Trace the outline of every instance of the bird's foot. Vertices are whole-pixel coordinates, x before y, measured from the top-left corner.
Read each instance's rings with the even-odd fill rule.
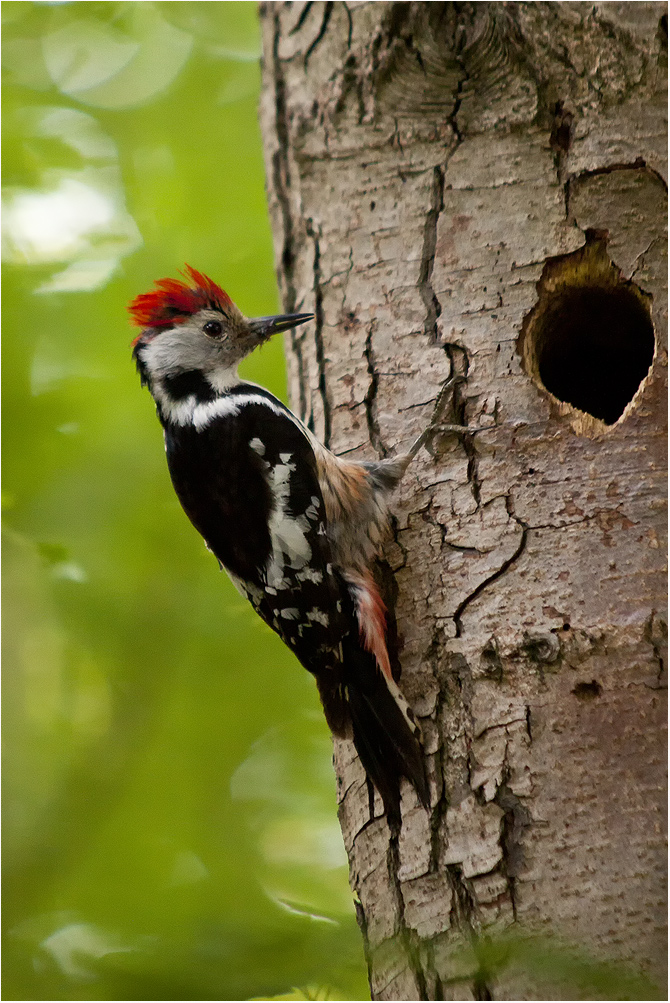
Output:
[[[437,435],[450,433],[462,435],[471,434],[484,430],[460,424],[456,419],[457,404],[456,399],[457,388],[466,381],[463,375],[455,375],[446,380],[437,396],[429,424],[414,442],[408,452],[408,457],[413,458],[424,445],[431,452],[433,440]]]

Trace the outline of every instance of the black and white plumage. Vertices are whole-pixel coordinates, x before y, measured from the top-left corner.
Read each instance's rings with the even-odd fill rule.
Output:
[[[354,463],[341,460],[324,447],[280,401],[263,388],[240,380],[235,369],[240,360],[272,334],[312,319],[308,313],[246,320],[224,292],[205,276],[188,268],[191,285],[167,278],[157,283],[157,290],[136,298],[129,309],[142,330],[135,342],[134,355],[142,381],[153,395],[164,431],[168,464],[174,488],[188,517],[241,592],[315,677],[332,732],[352,736],[363,766],[382,797],[388,817],[399,818],[400,777],[407,777],[427,807],[428,795],[418,724],[392,676],[386,642],[385,611],[374,576],[374,563],[388,530],[387,499],[417,448],[400,458],[373,463]]]

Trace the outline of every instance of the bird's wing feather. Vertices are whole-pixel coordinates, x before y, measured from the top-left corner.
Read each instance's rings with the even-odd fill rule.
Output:
[[[355,621],[351,593],[332,560],[325,508],[312,447],[298,423],[273,400],[267,405],[258,393],[253,402],[242,403],[237,414],[214,417],[203,429],[173,429],[166,434],[168,461],[173,482],[183,507],[209,547],[265,621],[281,636],[307,668],[308,655],[336,647]]]
[[[373,630],[366,622],[366,606],[374,583],[337,566],[332,556],[327,513],[312,445],[297,422],[277,408],[257,400],[243,405],[235,416],[218,414],[204,428],[167,431],[166,440],[171,477],[185,510],[209,546],[260,615],[317,678],[329,724],[336,733],[345,733],[351,721],[355,743],[368,773],[380,791],[389,812],[397,812],[399,801],[398,775],[405,774],[425,801],[427,796],[417,729],[384,661],[385,629],[381,613]]]

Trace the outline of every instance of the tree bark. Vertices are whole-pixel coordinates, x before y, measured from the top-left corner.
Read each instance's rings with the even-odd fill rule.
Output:
[[[287,311],[313,309],[316,322],[293,333],[287,345],[292,402],[302,417],[333,450],[361,459],[393,455],[424,428],[444,381],[455,375],[453,419],[484,431],[440,435],[417,459],[397,493],[395,532],[384,556],[395,581],[402,687],[422,723],[432,796],[430,816],[405,786],[401,832],[390,832],[378,798],[371,820],[365,778],[350,742],[334,743],[341,822],[375,999],[552,999],[534,971],[488,966],[465,948],[509,930],[577,942],[593,958],[619,960],[664,982],[664,827],[664,534],[666,346],[666,5],[659,3],[293,3],[263,4],[264,70],[261,115],[279,282]]]

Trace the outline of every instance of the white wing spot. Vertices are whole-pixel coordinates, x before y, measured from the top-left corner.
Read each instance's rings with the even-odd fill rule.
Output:
[[[264,443],[257,437],[250,439],[249,444],[250,448],[256,452],[260,456],[264,456],[266,451],[266,447]]]
[[[311,548],[305,533],[310,529],[309,522],[305,516],[294,516],[289,513],[290,487],[290,475],[295,469],[295,464],[288,462],[282,462],[268,468],[267,475],[273,498],[273,507],[269,521],[269,527],[272,544],[272,553],[266,571],[266,579],[268,584],[276,588],[288,588],[284,573],[286,566],[296,571],[305,568],[312,556]],[[282,454],[282,458],[286,456],[290,458],[291,454]]]
[[[329,618],[327,614],[316,608],[314,608],[307,613],[308,620],[312,622],[317,622],[326,628],[329,624]]]
[[[321,583],[323,579],[323,575],[320,570],[307,567],[297,572],[295,576],[296,580],[302,582],[309,581],[315,584]]]

